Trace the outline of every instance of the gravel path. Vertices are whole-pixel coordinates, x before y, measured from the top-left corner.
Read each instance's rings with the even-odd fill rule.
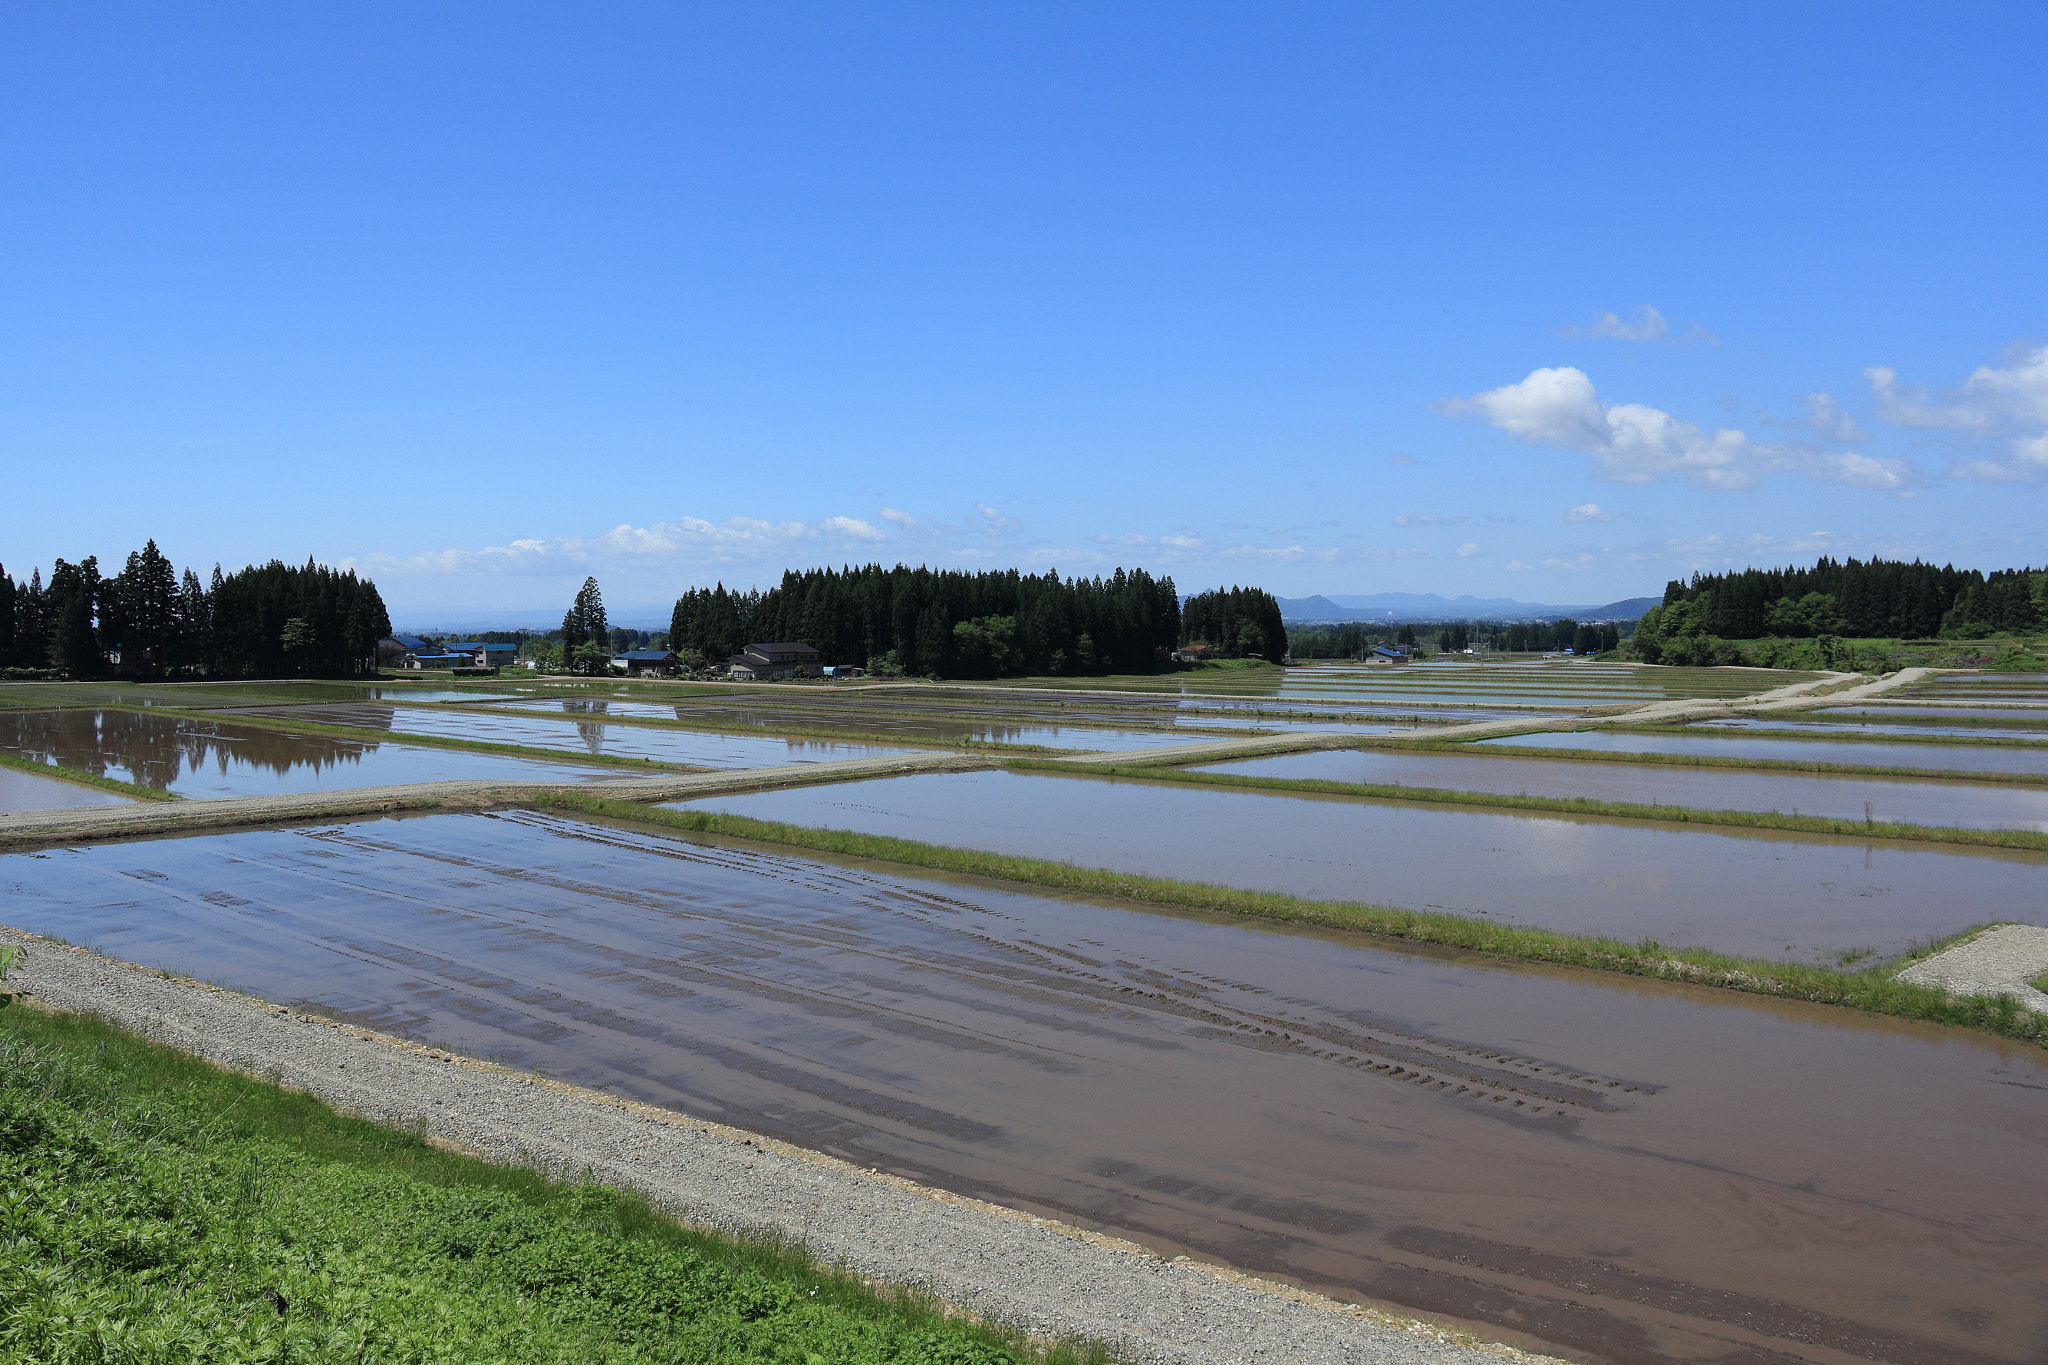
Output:
[[[1284,1362],[1302,1365],[1483,1365],[1503,1359],[1556,1365],[1545,1358],[1199,1263],[1166,1260],[1130,1243],[870,1172],[788,1144],[435,1050],[0,928],[0,942],[26,945],[13,985],[44,1006],[91,1013],[226,1066],[316,1094],[339,1107],[386,1122],[419,1125],[431,1138],[486,1157],[632,1189],[691,1222],[728,1229],[769,1229],[800,1238],[823,1258],[889,1282],[925,1285],[948,1302],[1049,1338],[1076,1334],[1113,1344],[1132,1363],[1201,1365]]]
[[[1987,931],[1963,943],[1915,963],[1897,973],[1899,979],[1921,985],[1945,989],[1956,995],[1983,996],[2011,994],[2025,1007],[2048,1015],[2048,995],[2028,984],[2030,979],[2048,971],[2048,928],[2006,924]]]

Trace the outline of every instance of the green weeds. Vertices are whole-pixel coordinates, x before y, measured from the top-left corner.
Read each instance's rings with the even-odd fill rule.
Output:
[[[68,1365],[185,1361],[432,1362],[787,1362],[798,1365],[1000,1365],[1029,1359],[1074,1365],[1106,1358],[1094,1349],[1035,1350],[1018,1336],[948,1316],[941,1304],[823,1267],[797,1246],[683,1229],[641,1200],[605,1187],[568,1183],[438,1150],[416,1135],[341,1115],[315,1098],[221,1070],[93,1019],[16,1009],[0,1015],[0,1358]]]
[[[150,801],[173,801],[181,799],[172,793],[154,788],[106,777],[59,765],[44,763],[22,755],[0,753],[0,766],[58,780],[114,792],[139,800]]]

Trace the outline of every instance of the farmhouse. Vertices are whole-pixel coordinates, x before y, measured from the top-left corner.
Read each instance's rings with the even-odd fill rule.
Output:
[[[803,642],[750,643],[743,652],[730,658],[726,665],[728,676],[736,680],[753,680],[815,674],[820,656],[817,650]]]
[[[1406,652],[1399,648],[1383,645],[1376,647],[1365,656],[1364,662],[1369,665],[1381,665],[1404,664],[1410,661]]]
[[[610,662],[612,668],[631,677],[665,677],[673,675],[677,668],[678,658],[672,651],[658,650],[633,650],[622,652],[613,656]]]

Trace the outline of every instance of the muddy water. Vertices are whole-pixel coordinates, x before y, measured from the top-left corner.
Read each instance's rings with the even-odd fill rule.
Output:
[[[59,779],[28,773],[9,767],[0,767],[0,812],[8,812],[128,804],[133,799],[117,793]]]
[[[561,750],[707,768],[745,768],[881,756],[905,752],[888,746],[670,730],[598,721],[519,717],[426,708],[357,705],[330,707],[292,707],[289,712],[264,712],[328,724]]]
[[[1995,918],[2048,925],[2048,899],[2040,895],[2048,854],[1887,843],[1369,800],[1007,772],[918,775],[692,801],[676,808],[703,809],[1243,888],[1439,911],[1523,926],[1709,948],[1749,956],[1831,963],[1845,953],[1897,954],[1920,942]]]
[[[114,711],[0,712],[0,750],[193,798],[269,795],[460,779],[559,781],[617,778],[618,770],[535,762],[515,757],[277,732],[216,721]]]
[[[2048,1208],[2048,1071],[2041,1053],[1981,1037],[1720,993],[1377,949],[1342,936],[1179,917],[525,816],[442,816],[127,844],[0,858],[8,921],[270,997],[770,1134],[973,1196],[1121,1231],[1153,1245],[1465,1320],[1599,1361],[1961,1365],[2038,1361],[2048,1314],[2039,1286]]]
[[[1571,798],[1705,809],[1773,812],[1924,825],[2048,831],[2048,789],[1949,781],[1909,781],[1716,769],[1678,769],[1620,763],[1481,756],[1476,754],[1338,750],[1258,758],[1201,766],[1193,771],[1236,775],[1443,788],[1464,791]]]
[[[1530,734],[1474,742],[1475,746],[1502,745],[1628,753],[1649,753],[1903,768],[2048,776],[2048,749],[1816,740],[1744,739],[1735,736],[1696,734],[1653,734],[1599,731],[1579,731]]]

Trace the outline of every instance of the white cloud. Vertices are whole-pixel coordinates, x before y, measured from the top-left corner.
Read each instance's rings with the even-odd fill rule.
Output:
[[[1869,436],[1859,426],[1853,415],[1842,410],[1830,393],[1822,392],[1805,396],[1802,401],[1809,411],[1808,425],[1824,440],[1847,443],[1859,443],[1869,441]]]
[[[1446,414],[1473,414],[1525,441],[1558,445],[1591,453],[1597,474],[1619,482],[1648,483],[1669,476],[1683,476],[1704,489],[1739,490],[1756,486],[1763,472],[1783,471],[1874,490],[1893,490],[1905,486],[1910,472],[1903,461],[1813,450],[1797,445],[1759,445],[1739,431],[1725,428],[1711,433],[1646,404],[1602,404],[1588,375],[1574,367],[1540,368],[1518,383],[1437,405]]]
[[[1645,304],[1638,309],[1636,322],[1629,322],[1612,312],[1598,313],[1592,322],[1584,327],[1568,327],[1561,330],[1560,335],[1571,337],[1581,336],[1619,340],[1636,343],[1655,343],[1672,339],[1668,321],[1656,307]],[[1701,341],[1719,346],[1719,339],[1694,320],[1677,340],[1683,342]]]
[[[924,530],[922,524],[915,516],[891,507],[884,507],[879,514],[881,519],[897,526],[907,532],[914,533]]]
[[[1458,557],[1467,558],[1480,554],[1480,547],[1475,543],[1468,542],[1459,546],[1455,552]]]
[[[1424,514],[1405,514],[1392,517],[1392,524],[1399,527],[1445,525],[1456,525],[1472,519],[1469,515],[1440,517]]]
[[[880,541],[886,539],[885,533],[863,520],[835,515],[818,523],[821,533],[868,541]]]
[[[1565,522],[1576,524],[1582,524],[1611,522],[1615,519],[1612,514],[1605,511],[1596,503],[1586,503],[1574,507],[1565,512]]]
[[[1505,566],[1509,571],[1516,572],[1524,572],[1531,571],[1534,566],[1520,560],[1512,560]]]
[[[2025,430],[2048,426],[2048,345],[2016,351],[2010,366],[1977,368],[1960,388],[1931,403],[1926,387],[1900,387],[1895,369],[1877,365],[1864,370],[1884,422],[1902,426],[1954,430],[1982,437],[2008,436],[2008,452],[2004,458],[1985,458],[1961,462],[1951,472],[1960,477],[1997,482],[2048,479],[2048,430]]]
[[[814,523],[733,517],[719,524],[693,517],[641,527],[622,524],[600,535],[524,538],[479,549],[452,548],[408,556],[376,555],[352,566],[380,572],[421,575],[510,574],[547,575],[674,565],[714,567],[731,564],[745,564],[795,553],[814,555],[835,546],[847,547],[885,540],[885,533],[864,520],[835,515]]]
[[[1022,528],[1022,522],[983,502],[976,502],[975,507],[987,523],[987,529],[998,534],[1014,533]]]
[[[1412,466],[1420,462],[1414,457],[1403,453],[1396,453],[1389,456],[1389,461],[1397,465]]]

